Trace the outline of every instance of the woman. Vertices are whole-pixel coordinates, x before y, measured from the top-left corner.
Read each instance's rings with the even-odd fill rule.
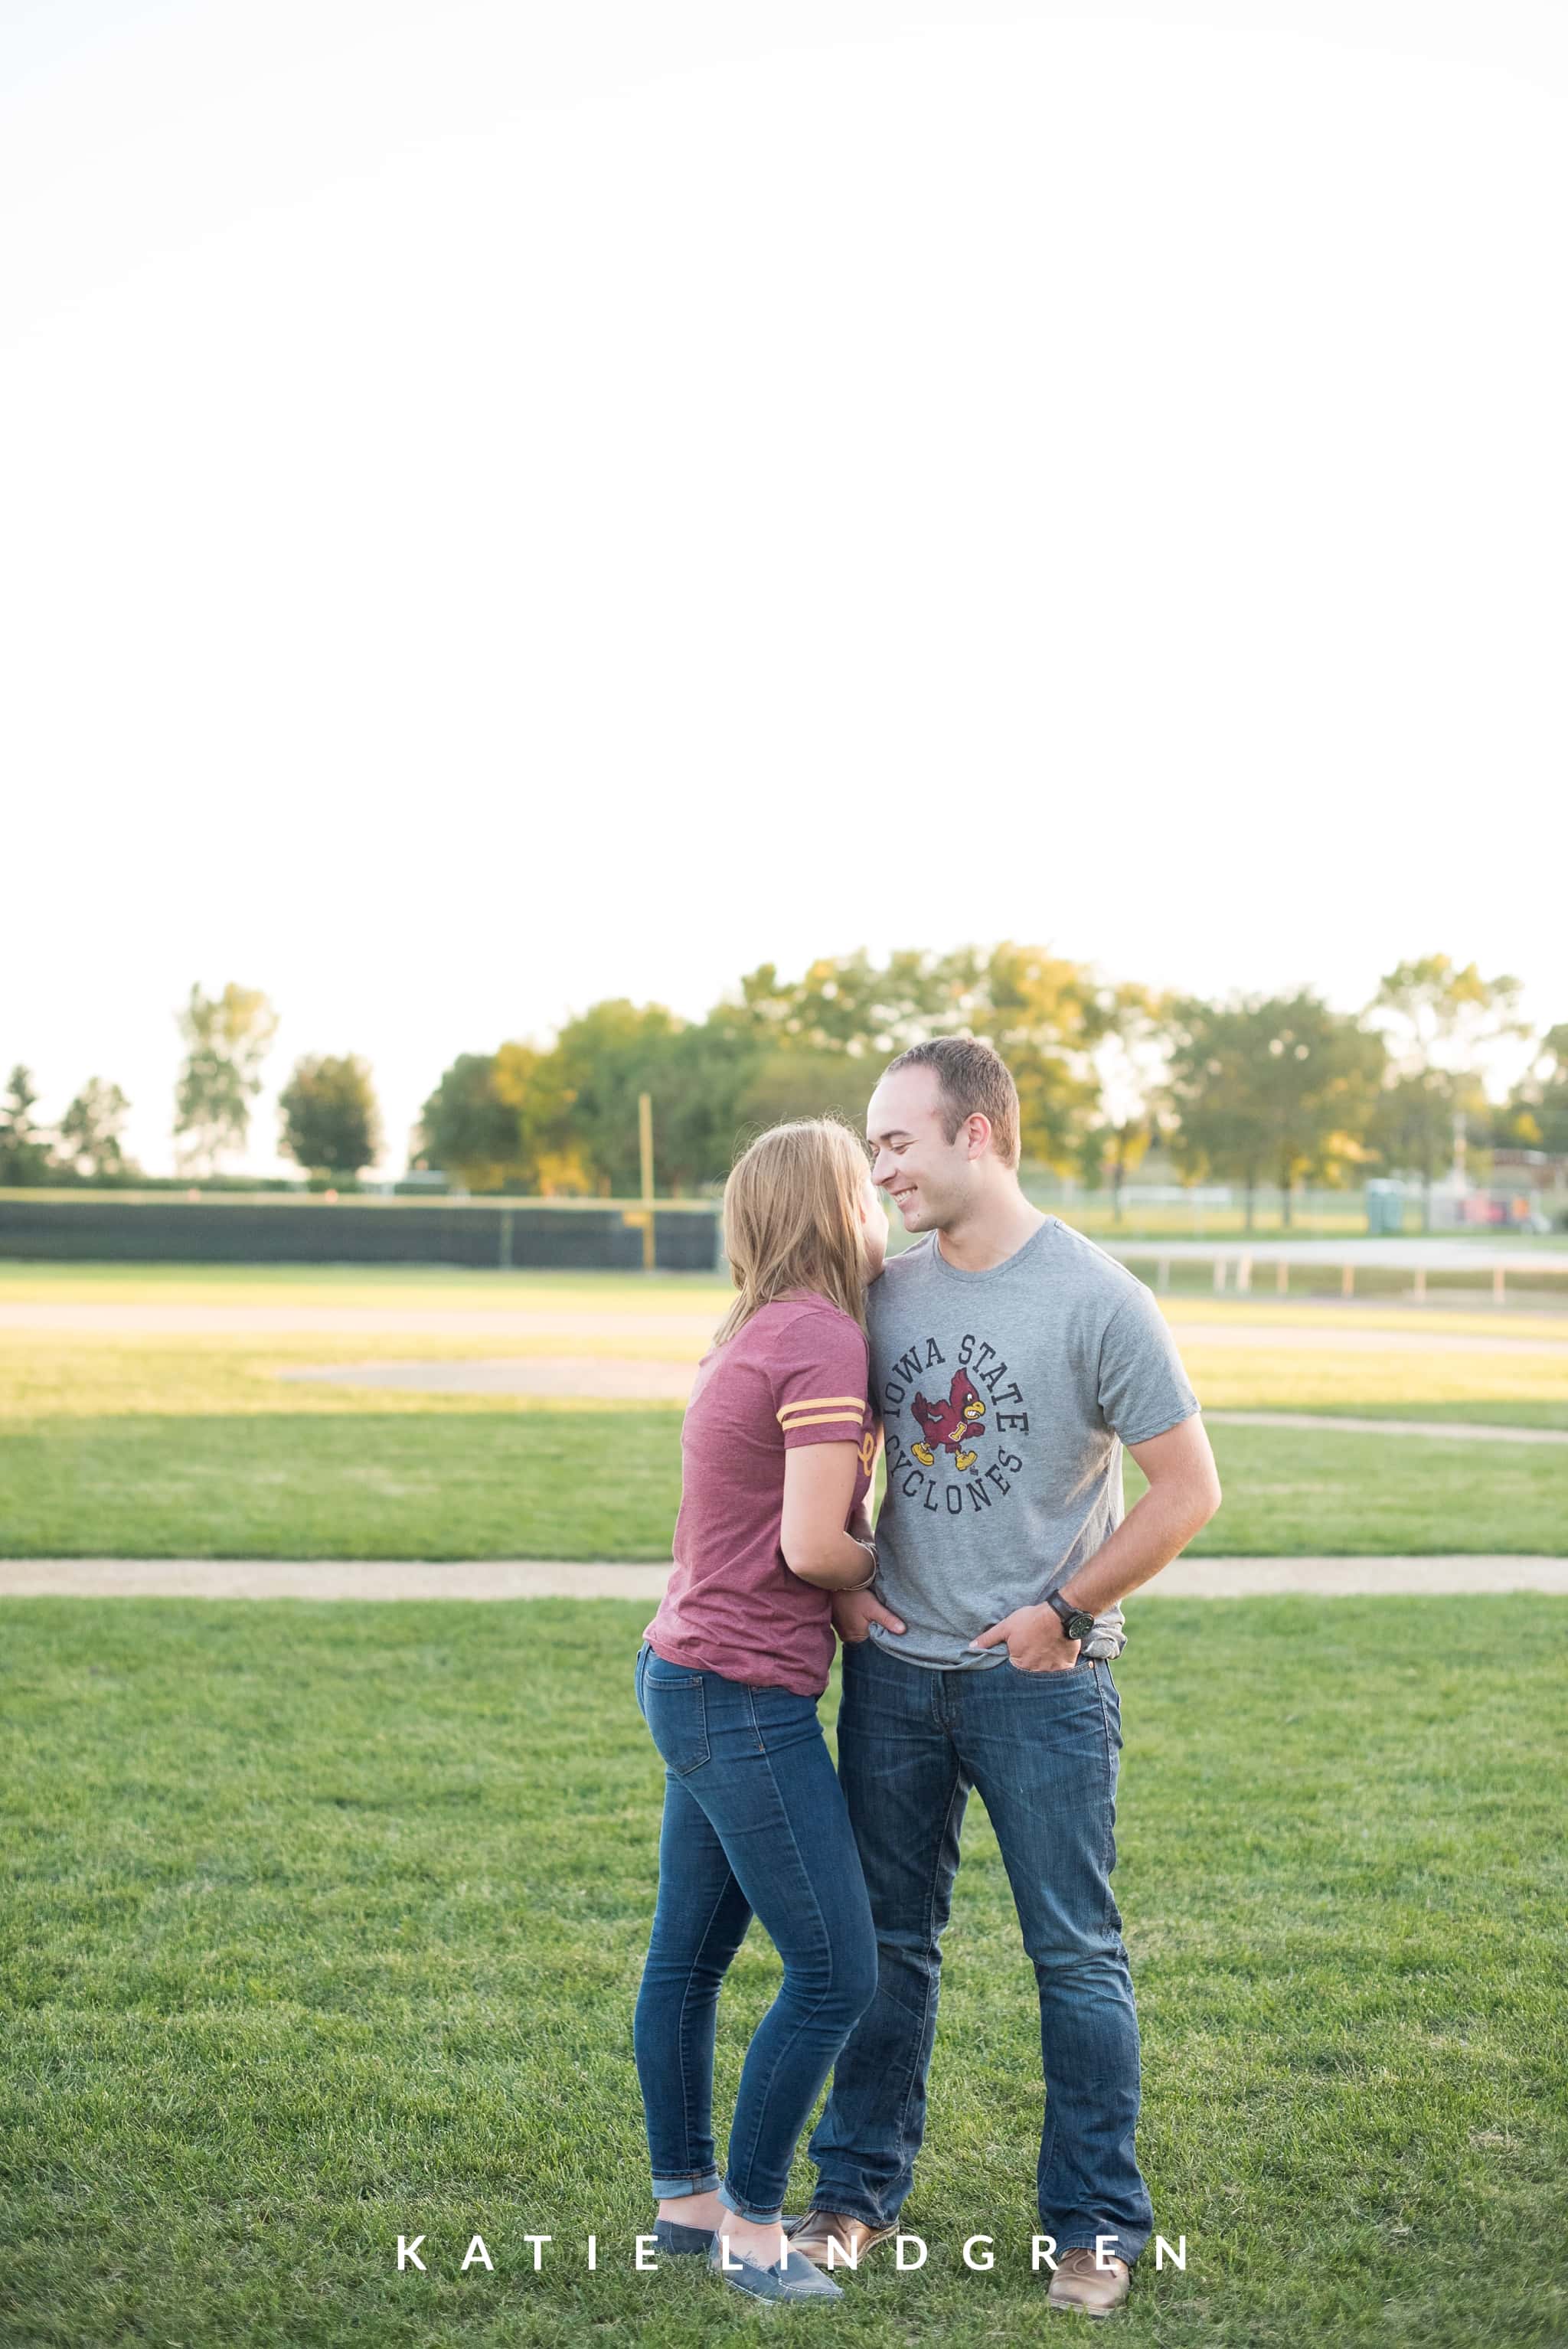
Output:
[[[871,1402],[863,1292],[882,1270],[887,1226],[857,1137],[834,1122],[807,1119],[765,1133],[736,1164],[724,1195],[724,1240],[738,1295],[697,1372],[683,1428],[683,1486],[669,1585],[636,1657],[635,1696],[666,1769],[657,1906],[634,2025],[663,2250],[703,2253],[732,2286],[760,2300],[841,2299],[840,2287],[783,2239],[782,2201],[796,2144],[836,2057],[876,1990],[878,1950],[846,1805],[816,1714],[834,1651],[830,1594],[869,1584],[877,1567],[865,1508],[879,1439]],[[716,2165],[710,2114],[716,2012],[721,1981],[756,1914],[784,1961],[783,1986],[751,2041],[739,2084],[723,2180]]]

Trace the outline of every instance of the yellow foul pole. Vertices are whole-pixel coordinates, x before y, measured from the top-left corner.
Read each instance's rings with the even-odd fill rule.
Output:
[[[655,1268],[654,1163],[651,1095],[645,1091],[639,1096],[638,1109],[641,1170],[641,1193],[643,1206],[643,1259],[645,1271],[651,1273]]]

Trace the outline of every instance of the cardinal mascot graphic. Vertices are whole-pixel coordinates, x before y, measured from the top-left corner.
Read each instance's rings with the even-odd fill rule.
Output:
[[[951,1454],[957,1470],[971,1469],[978,1457],[974,1448],[965,1448],[965,1437],[985,1414],[986,1405],[965,1370],[955,1371],[946,1400],[932,1402],[917,1392],[911,1404],[913,1414],[923,1429],[924,1440],[912,1444],[913,1456],[927,1468],[934,1464],[936,1446]]]

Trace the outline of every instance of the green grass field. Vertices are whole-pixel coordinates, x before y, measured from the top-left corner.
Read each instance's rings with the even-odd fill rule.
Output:
[[[0,2087],[5,2170],[0,2337],[22,2349],[137,2343],[253,2349],[645,2343],[703,2349],[753,2339],[758,2317],[704,2274],[631,2271],[631,2238],[652,2224],[629,2019],[651,1914],[661,1773],[632,1700],[632,1663],[645,1609],[618,1602],[313,1607],[48,1600],[7,1601],[3,1671],[6,2044]],[[1559,2064],[1568,1600],[1497,1599],[1481,1643],[1460,1600],[1372,1600],[1314,1601],[1162,1602],[1117,1663],[1126,1732],[1115,1884],[1140,1998],[1145,2084],[1140,2147],[1161,2233],[1188,2238],[1187,2272],[1140,2266],[1119,2338],[1175,2349],[1528,2347],[1568,2339],[1560,2246],[1568,2125]],[[880,2251],[826,2320],[791,2312],[791,2327],[862,2345],[1015,2344],[1047,2322],[1026,2265],[1041,2092],[1035,1996],[994,1838],[975,1801],[950,1933],[927,2146],[904,2220],[930,2244],[926,2269],[899,2277]],[[744,2044],[777,1984],[777,1961],[755,1928],[721,2003],[718,2113],[727,2115]],[[966,2275],[958,2245],[974,2232],[996,2238],[995,2271]],[[426,2276],[394,2271],[397,2233],[425,2235]],[[457,2271],[476,2231],[497,2266]],[[535,2277],[524,2233],[553,2236]]]
[[[340,1411],[315,1415],[70,1418],[51,1428],[19,1428],[4,1438],[4,1553],[15,1557],[520,1558],[666,1560],[680,1488],[676,1411],[465,1410],[430,1412]],[[1226,1495],[1223,1510],[1189,1552],[1195,1556],[1556,1553],[1568,1535],[1568,1445],[1561,1451],[1441,1441],[1382,1443],[1375,1435],[1216,1427],[1211,1432]],[[1128,1502],[1143,1488],[1130,1464]]]
[[[678,1407],[289,1383],[278,1372],[308,1364],[486,1355],[696,1359],[729,1291],[711,1279],[359,1269],[12,1266],[0,1272],[0,1306],[111,1312],[114,1328],[0,1329],[0,1556],[664,1559],[679,1490]],[[1559,1553],[1568,1547],[1568,1448],[1390,1439],[1335,1429],[1342,1414],[1568,1428],[1568,1319],[1556,1316],[1173,1298],[1167,1305],[1200,1396],[1209,1408],[1313,1412],[1321,1430],[1212,1427],[1227,1498],[1193,1555]],[[194,1308],[232,1325],[254,1308],[294,1314],[464,1315],[466,1329],[132,1329],[124,1317]],[[1502,1337],[1534,1341],[1538,1352],[1356,1351],[1352,1337],[1377,1330],[1397,1336]],[[572,1327],[566,1336],[492,1327],[498,1313],[519,1307]],[[1346,1350],[1292,1348],[1274,1335],[1347,1333]],[[1256,1338],[1242,1345],[1204,1342],[1215,1323]]]
[[[765,2320],[700,2272],[633,2271],[632,2239],[652,2223],[629,2022],[654,1898],[661,1774],[631,1693],[645,1605],[616,1601],[368,1606],[8,1599],[0,1607],[5,2054],[0,2060],[0,2341],[21,2349],[283,2349],[606,2343],[728,2349]],[[1162,2235],[1188,2240],[1187,2271],[1141,2264],[1120,2337],[1168,2349],[1474,2349],[1568,2342],[1560,2255],[1568,2108],[1553,2053],[1561,2002],[1568,1599],[1492,1599],[1483,1639],[1460,1599],[1166,1601],[1130,1618],[1116,1885],[1140,2006],[1145,2097],[1139,2145]],[[727,1292],[703,1279],[48,1266],[0,1268],[0,1307],[120,1308],[99,1328],[0,1328],[0,1553],[21,1555],[666,1558],[679,1480],[676,1408],[285,1383],[288,1366],[484,1354],[696,1358]],[[1311,1429],[1213,1426],[1227,1501],[1195,1549],[1216,1554],[1565,1549],[1568,1449],[1366,1435],[1335,1426],[1336,1413],[1568,1427],[1568,1320],[1542,1316],[1175,1298],[1168,1308],[1206,1405],[1314,1413]],[[927,2146],[905,2220],[931,2247],[925,2269],[900,2276],[879,2252],[830,2317],[785,2320],[872,2349],[1016,2343],[1048,2322],[1026,2268],[1040,2106],[1037,2005],[994,1836],[973,1803],[951,1931]],[[779,1968],[758,1930],[735,1967],[720,2013],[719,2115]],[[1357,1348],[1367,1331],[1530,1336],[1533,1348],[1490,1353]],[[350,1331],[237,1324],[281,1307],[297,1315],[367,1309],[404,1321]],[[218,1326],[135,1328],[127,1316],[193,1308]],[[967,2273],[958,2246],[976,2232],[995,2237],[995,2271]],[[396,2272],[397,2235],[423,2235],[427,2274]],[[518,1306],[559,1323],[507,1330],[495,1316]],[[496,2264],[459,2271],[476,2232]],[[554,2237],[535,2276],[526,2233]],[[1346,1339],[1297,1348],[1280,1330]]]

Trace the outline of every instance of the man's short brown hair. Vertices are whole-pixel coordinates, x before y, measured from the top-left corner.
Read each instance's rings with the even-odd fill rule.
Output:
[[[937,1073],[944,1138],[951,1144],[966,1118],[979,1112],[990,1122],[994,1151],[1003,1164],[1016,1169],[1020,1158],[1020,1110],[1016,1085],[1005,1061],[993,1047],[983,1040],[961,1036],[944,1036],[911,1048],[891,1061],[883,1076],[909,1068],[928,1067]]]

